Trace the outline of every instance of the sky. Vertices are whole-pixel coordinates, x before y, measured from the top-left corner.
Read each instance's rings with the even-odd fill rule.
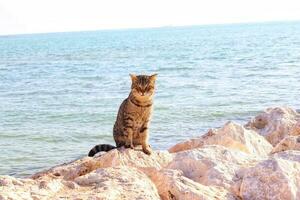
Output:
[[[0,0],[0,35],[31,33],[58,32],[111,29],[136,28],[171,26],[234,23],[277,21],[281,21],[300,20],[300,0],[195,0],[95,0]]]

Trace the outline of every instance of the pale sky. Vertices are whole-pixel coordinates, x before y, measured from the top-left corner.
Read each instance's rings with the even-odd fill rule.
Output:
[[[134,28],[190,25],[215,24],[249,22],[277,21],[294,20],[300,20],[300,0],[195,0],[112,0],[0,0],[0,35],[24,33],[58,32],[65,31],[76,31],[126,28]]]

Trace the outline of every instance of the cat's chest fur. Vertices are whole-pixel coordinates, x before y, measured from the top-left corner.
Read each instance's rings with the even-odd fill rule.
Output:
[[[151,107],[139,107],[133,106],[132,105],[133,109],[131,109],[131,112],[134,117],[134,126],[135,128],[139,128],[143,126],[144,124],[148,122],[150,117],[151,117],[152,109]]]

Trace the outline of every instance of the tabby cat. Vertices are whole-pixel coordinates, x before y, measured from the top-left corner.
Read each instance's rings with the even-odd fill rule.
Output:
[[[93,148],[89,152],[88,156],[92,157],[97,153],[101,151],[108,151],[112,149],[124,146],[127,148],[133,148],[138,145],[142,145],[143,152],[150,155],[152,151],[148,143],[149,135],[148,131],[153,105],[153,100],[155,88],[155,82],[157,74],[149,75],[151,76],[143,75],[136,75],[130,74],[132,82],[131,87],[131,91],[129,95],[122,103],[119,109],[118,114],[113,130],[113,134],[116,145],[116,147],[111,145],[103,144],[97,145]]]

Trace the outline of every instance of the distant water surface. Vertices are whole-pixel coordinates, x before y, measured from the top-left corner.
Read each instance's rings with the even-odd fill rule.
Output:
[[[130,86],[129,73],[158,73],[157,88],[154,113],[150,131],[151,135],[150,143],[156,149],[165,149],[180,141],[203,134],[208,128],[221,126],[230,119],[244,124],[248,119],[267,107],[279,105],[287,105],[300,109],[300,22],[282,23],[223,25],[151,29],[42,34],[9,36],[0,36],[0,174],[20,176],[25,176],[57,164],[85,155],[92,146],[99,143],[113,143],[112,128],[120,103],[127,97]]]

